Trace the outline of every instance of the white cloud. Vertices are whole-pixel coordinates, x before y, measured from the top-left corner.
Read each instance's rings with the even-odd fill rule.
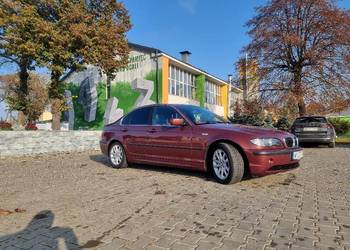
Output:
[[[194,14],[196,12],[197,0],[178,0],[178,2],[179,6],[183,8],[185,10],[191,14]]]

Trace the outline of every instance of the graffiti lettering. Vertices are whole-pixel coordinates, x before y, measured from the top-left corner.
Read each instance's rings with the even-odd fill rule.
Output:
[[[122,72],[134,70],[138,69],[141,66],[138,64],[146,60],[146,55],[136,55],[138,56],[133,56],[129,57],[128,61],[128,65],[125,67],[118,70],[117,72]]]
[[[132,88],[133,89],[140,92],[140,94],[136,102],[135,106],[138,107],[150,104],[154,104],[154,103],[150,98],[152,94],[154,89],[154,85],[152,81],[139,78],[137,78],[133,80],[131,84]]]

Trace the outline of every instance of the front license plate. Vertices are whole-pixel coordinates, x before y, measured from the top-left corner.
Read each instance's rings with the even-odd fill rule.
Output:
[[[303,127],[303,131],[317,131],[320,129],[316,127],[305,127],[304,129]]]
[[[297,152],[292,152],[292,160],[300,160],[303,156],[303,151],[295,151]]]

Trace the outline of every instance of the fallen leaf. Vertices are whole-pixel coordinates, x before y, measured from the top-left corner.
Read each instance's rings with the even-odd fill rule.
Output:
[[[2,209],[0,207],[0,216],[5,216],[11,214],[12,212],[8,210]]]
[[[156,192],[155,190],[155,195],[162,195],[166,194],[166,191],[162,190],[157,190]]]
[[[23,213],[27,211],[25,209],[17,208],[14,210],[16,213]]]

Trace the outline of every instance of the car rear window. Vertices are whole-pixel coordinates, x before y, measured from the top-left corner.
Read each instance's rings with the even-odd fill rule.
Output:
[[[297,118],[295,121],[295,123],[299,124],[308,123],[327,123],[327,122],[326,118],[322,117],[300,117],[302,118]]]

